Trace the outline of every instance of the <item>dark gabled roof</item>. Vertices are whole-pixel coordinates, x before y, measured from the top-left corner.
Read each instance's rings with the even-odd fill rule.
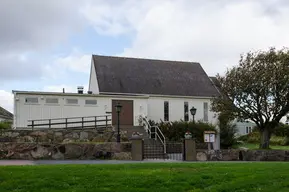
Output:
[[[8,111],[2,107],[0,105],[0,117],[3,117],[9,119],[13,119],[13,114]]]
[[[99,91],[102,93],[128,93],[137,94],[160,95],[187,96],[211,97],[216,95],[219,93],[199,63],[175,61],[156,60],[148,59],[132,58],[105,56],[93,55],[93,59],[99,87]]]
[[[215,77],[209,77],[218,90],[220,90],[221,86],[221,85],[217,78]]]

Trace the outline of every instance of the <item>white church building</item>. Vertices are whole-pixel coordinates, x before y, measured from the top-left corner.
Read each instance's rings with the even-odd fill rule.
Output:
[[[215,124],[217,121],[214,112],[210,111],[211,100],[214,96],[218,95],[218,91],[213,83],[199,63],[132,58],[106,56],[92,55],[88,92],[84,92],[80,86],[76,93],[56,92],[13,91],[14,97],[14,129],[21,129],[41,120],[54,120],[66,118],[99,117],[111,114],[112,118],[112,124],[116,124],[116,115],[115,106],[118,102],[123,106],[120,115],[120,125],[135,126],[139,125],[139,119],[140,115],[146,116],[148,119],[156,121],[170,121],[181,120],[188,121],[192,119],[190,112],[190,108],[194,107],[197,109],[195,117],[196,121],[201,120]],[[56,122],[52,127],[58,127]],[[48,127],[43,124],[43,127]]]

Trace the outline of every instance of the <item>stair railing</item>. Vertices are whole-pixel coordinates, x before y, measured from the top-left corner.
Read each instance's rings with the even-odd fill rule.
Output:
[[[150,125],[149,120],[148,122],[147,118],[142,116],[141,119],[142,117],[143,125],[145,130],[148,134],[150,139],[152,139],[159,140],[162,144],[164,148],[164,154],[166,154],[166,140],[164,135],[160,129],[159,127],[154,125],[155,126]]]

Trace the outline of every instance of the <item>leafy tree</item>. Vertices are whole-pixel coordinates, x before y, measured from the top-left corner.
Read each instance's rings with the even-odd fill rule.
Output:
[[[236,124],[233,124],[231,121],[234,119],[228,114],[223,112],[219,114],[218,119],[218,124],[220,131],[220,142],[221,148],[227,148],[231,147],[235,144],[237,143],[236,134],[237,133]]]
[[[269,143],[271,135],[276,127],[277,127],[281,118],[289,112],[289,51],[285,49],[276,50],[274,47],[266,51],[249,52],[240,56],[239,65],[227,70],[224,76],[218,74],[217,79],[219,82],[219,88],[222,95],[213,99],[212,110],[216,112],[225,112],[241,120],[250,120],[256,123],[258,129],[261,135],[260,144],[260,148],[269,148]]]

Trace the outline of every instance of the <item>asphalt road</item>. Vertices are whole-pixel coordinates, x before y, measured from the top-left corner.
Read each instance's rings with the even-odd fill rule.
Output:
[[[122,160],[37,160],[33,161],[25,160],[0,160],[0,166],[20,165],[48,165],[67,164],[118,164],[137,163],[158,163],[162,162],[167,163],[213,163],[252,163],[254,162],[246,161],[192,161],[188,161],[168,160],[155,160],[151,159],[153,160],[136,161]]]
[[[164,160],[150,160],[138,161],[120,160],[37,160],[33,161],[27,160],[0,160],[0,166],[15,165],[46,165],[65,164],[116,164],[135,163],[146,163],[151,162],[149,163],[156,162],[181,162],[183,161]]]

